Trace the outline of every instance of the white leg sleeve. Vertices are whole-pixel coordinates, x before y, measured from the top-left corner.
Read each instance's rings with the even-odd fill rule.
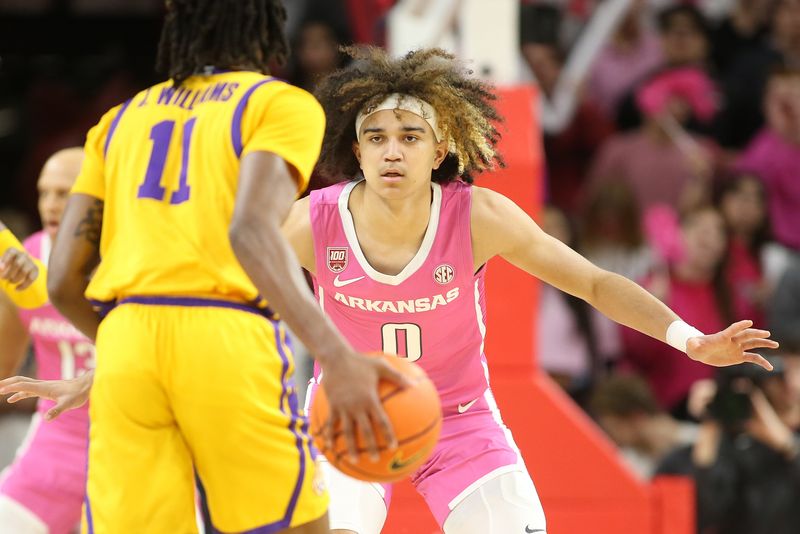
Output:
[[[49,528],[41,519],[19,503],[3,495],[0,495],[0,534],[49,534]]]
[[[331,530],[349,530],[358,534],[380,534],[387,516],[387,508],[383,498],[384,490],[380,484],[364,482],[345,475],[336,469],[326,459],[321,459],[320,466],[325,475],[330,495],[330,502],[328,511]]]
[[[543,510],[535,488],[528,474],[522,471],[514,471],[494,477],[480,486],[456,506],[448,516],[443,526],[444,534],[520,534],[529,533],[546,534],[546,523]]]

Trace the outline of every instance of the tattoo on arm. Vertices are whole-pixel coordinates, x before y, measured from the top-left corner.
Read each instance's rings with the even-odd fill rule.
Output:
[[[83,219],[78,224],[74,236],[77,237],[82,237],[87,241],[99,249],[102,227],[104,204],[102,200],[97,199],[89,206]]]

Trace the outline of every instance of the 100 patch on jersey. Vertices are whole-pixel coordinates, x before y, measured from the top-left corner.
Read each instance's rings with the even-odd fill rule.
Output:
[[[348,263],[348,247],[327,247],[327,265],[330,271],[334,273],[340,273],[344,271]]]

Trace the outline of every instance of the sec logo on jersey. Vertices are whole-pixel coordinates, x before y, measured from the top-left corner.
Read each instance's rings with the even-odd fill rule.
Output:
[[[347,266],[348,262],[348,247],[327,247],[327,265],[330,271],[337,274],[343,272]]]
[[[453,267],[447,264],[442,264],[437,267],[434,271],[434,279],[437,283],[441,285],[445,285],[449,283],[453,280],[455,275],[455,271]]]

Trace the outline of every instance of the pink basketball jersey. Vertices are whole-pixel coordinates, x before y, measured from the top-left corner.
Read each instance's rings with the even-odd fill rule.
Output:
[[[445,415],[466,409],[488,389],[488,378],[483,351],[485,329],[484,268],[474,274],[470,223],[471,187],[461,181],[442,185],[432,183],[433,197],[429,224],[418,253],[398,275],[378,273],[367,261],[359,246],[351,213],[348,209],[349,196],[358,181],[339,184],[311,193],[310,213],[316,258],[315,293],[324,311],[355,348],[364,352],[382,351],[411,359],[424,369],[437,387]]]
[[[19,310],[20,316],[32,339],[37,368],[37,377],[44,380],[69,379],[81,375],[94,366],[95,351],[92,342],[82,334],[57,311],[53,305],[48,302],[44,306],[30,310]],[[47,264],[51,246],[50,239],[45,232],[38,232],[27,239],[24,244],[27,251]],[[56,421],[62,421],[63,426],[69,422],[79,423],[80,432],[85,432],[88,424],[88,405],[80,409],[62,414]],[[39,411],[44,412],[53,406],[54,402],[43,400],[39,404]]]

